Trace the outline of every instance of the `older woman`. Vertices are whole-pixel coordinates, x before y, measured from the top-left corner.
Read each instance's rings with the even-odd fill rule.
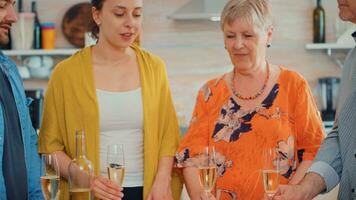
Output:
[[[221,16],[221,26],[224,36],[224,44],[234,67],[233,71],[213,80],[208,81],[199,91],[195,108],[189,129],[185,137],[181,143],[177,154],[178,166],[183,168],[183,172],[189,194],[193,200],[203,198],[204,190],[200,183],[197,169],[194,167],[201,149],[206,146],[214,146],[218,170],[218,176],[213,193],[216,199],[224,200],[237,199],[262,199],[264,195],[261,173],[263,150],[272,147],[277,149],[280,155],[280,182],[293,184],[299,182],[310,165],[318,149],[323,138],[322,123],[316,106],[307,83],[298,73],[291,71],[280,65],[272,64],[266,60],[266,50],[271,44],[273,31],[270,4],[268,0],[230,0],[226,5]]]

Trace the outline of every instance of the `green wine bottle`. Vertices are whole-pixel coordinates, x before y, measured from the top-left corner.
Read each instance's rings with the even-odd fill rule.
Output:
[[[317,0],[317,6],[314,10],[313,15],[313,42],[316,43],[325,43],[325,11],[321,4],[321,0]]]

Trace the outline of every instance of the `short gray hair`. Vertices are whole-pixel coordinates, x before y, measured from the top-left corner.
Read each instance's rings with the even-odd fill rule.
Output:
[[[250,20],[253,25],[258,28],[262,30],[266,30],[273,25],[273,20],[271,12],[271,6],[269,0],[229,0],[222,11],[220,24],[222,31],[225,25],[227,24],[231,25],[237,18],[244,18]]]

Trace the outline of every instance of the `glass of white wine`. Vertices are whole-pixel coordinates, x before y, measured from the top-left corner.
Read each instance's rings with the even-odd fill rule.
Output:
[[[203,187],[206,193],[211,193],[211,192],[215,185],[217,177],[217,168],[215,152],[215,148],[212,146],[205,146],[199,156],[198,166],[199,172],[199,176],[201,184]]]
[[[124,179],[125,170],[124,157],[124,148],[122,144],[110,144],[112,145],[108,145],[107,156],[107,166],[108,176],[110,180],[114,182],[121,187]]]
[[[276,148],[274,147],[270,147],[272,148],[267,148],[263,150],[263,163],[262,172],[264,188],[267,198],[272,199],[276,192],[278,188],[279,184],[279,154]]]
[[[55,200],[59,199],[59,195],[60,191],[59,187],[60,183],[60,175],[58,162],[55,154],[42,154],[41,159],[41,175],[40,180],[41,178],[41,186],[43,195],[46,200]]]

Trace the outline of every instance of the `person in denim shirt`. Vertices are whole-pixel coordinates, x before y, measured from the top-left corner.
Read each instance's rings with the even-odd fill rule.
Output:
[[[32,100],[26,98],[21,78],[14,62],[7,57],[0,51],[0,200],[23,200],[28,199],[32,200],[43,199],[40,182],[40,159],[37,150],[37,136],[36,132],[32,126],[28,107]],[[16,14],[14,10],[14,0],[0,0],[0,44],[6,44],[9,42],[8,33],[10,30],[11,24],[17,21]]]

